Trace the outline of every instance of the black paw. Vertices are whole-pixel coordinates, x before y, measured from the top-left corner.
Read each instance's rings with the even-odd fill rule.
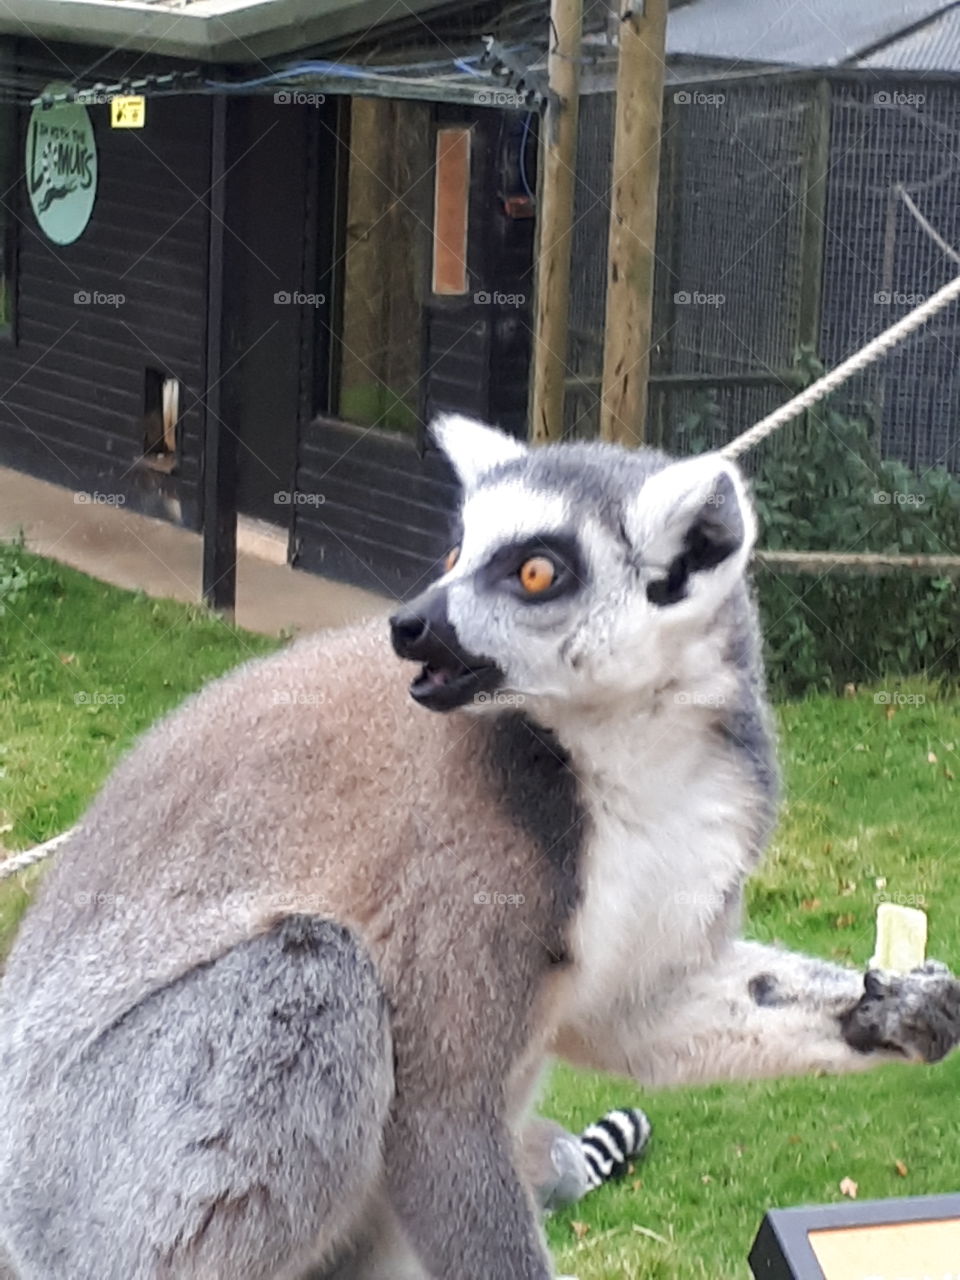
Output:
[[[939,1061],[960,1042],[960,982],[939,962],[930,961],[902,976],[879,970],[870,970],[865,974],[864,993],[859,1002],[840,1018],[844,1039],[858,1051],[893,1050],[911,1059],[930,1063]]]

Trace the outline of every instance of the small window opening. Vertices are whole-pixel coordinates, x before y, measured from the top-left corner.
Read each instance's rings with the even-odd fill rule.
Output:
[[[145,371],[144,398],[144,459],[147,464],[159,470],[170,471],[176,466],[179,431],[180,406],[181,400],[179,379],[148,367]]]

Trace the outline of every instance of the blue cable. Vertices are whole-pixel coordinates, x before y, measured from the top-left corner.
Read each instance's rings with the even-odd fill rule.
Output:
[[[536,197],[529,184],[526,168],[526,151],[533,115],[532,111],[526,115],[520,147],[519,164],[520,177],[526,194],[531,201],[535,201]]]
[[[484,55],[472,55],[463,57],[417,63],[399,67],[380,66],[362,67],[326,61],[310,61],[279,69],[267,75],[247,80],[233,82],[203,81],[208,88],[226,91],[248,89],[281,82],[286,79],[312,74],[362,80],[374,75],[393,75],[399,78],[410,72],[453,67],[467,74],[485,78],[485,73],[476,67]],[[508,51],[514,53],[523,52],[522,46]]]
[[[359,80],[368,79],[373,75],[395,74],[402,78],[401,73],[434,67],[448,68],[452,65],[475,75],[484,75],[467,64],[479,61],[479,58],[447,60],[443,62],[416,64],[402,68],[368,67],[362,68],[347,64],[324,62],[308,62],[280,69],[267,75],[243,81],[225,82],[206,80],[205,84],[211,88],[228,91],[248,89],[281,82],[287,79],[308,75],[327,75]]]

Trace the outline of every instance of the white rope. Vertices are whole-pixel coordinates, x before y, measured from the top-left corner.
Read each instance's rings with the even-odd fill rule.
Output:
[[[736,438],[719,451],[724,457],[734,458],[758,444],[778,429],[830,394],[855,374],[871,364],[960,296],[960,275],[829,372]]]
[[[939,234],[926,217],[922,213],[916,204],[902,186],[898,186],[897,190],[900,198],[919,225],[944,253],[956,262],[960,264],[960,254]]]
[[[73,833],[73,828],[68,830],[36,846],[13,855],[0,863],[0,880],[5,879],[43,860],[70,837]]]

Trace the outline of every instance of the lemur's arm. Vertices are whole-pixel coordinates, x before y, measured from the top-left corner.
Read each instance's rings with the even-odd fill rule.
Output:
[[[857,1071],[892,1060],[937,1061],[960,1042],[960,983],[934,961],[902,977],[872,971],[867,974],[770,946],[740,940],[731,943],[710,968],[688,977],[653,1006],[598,1010],[561,1029],[553,1051],[579,1066],[626,1075],[648,1085],[684,1084],[811,1073]]]

